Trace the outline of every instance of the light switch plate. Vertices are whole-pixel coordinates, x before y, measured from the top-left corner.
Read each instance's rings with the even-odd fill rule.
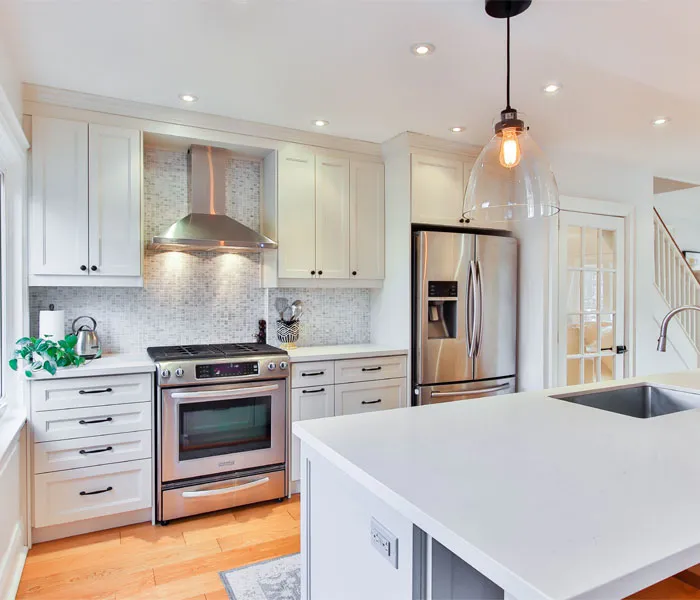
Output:
[[[371,518],[370,539],[372,546],[396,569],[398,569],[398,538],[376,520],[377,519]]]

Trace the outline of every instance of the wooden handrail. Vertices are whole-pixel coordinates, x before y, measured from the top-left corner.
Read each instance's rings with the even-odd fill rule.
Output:
[[[692,275],[695,277],[695,273],[689,263],[666,224],[661,216],[654,206],[653,210],[656,217],[666,232],[669,238],[677,250],[686,266]]]

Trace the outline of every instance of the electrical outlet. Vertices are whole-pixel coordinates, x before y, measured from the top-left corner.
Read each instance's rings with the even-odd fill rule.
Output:
[[[395,569],[398,569],[398,538],[376,520],[377,519],[371,518],[370,540],[372,545]]]

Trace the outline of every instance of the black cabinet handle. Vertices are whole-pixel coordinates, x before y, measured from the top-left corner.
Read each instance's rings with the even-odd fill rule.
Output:
[[[78,452],[82,455],[85,455],[101,453],[113,450],[113,446],[107,446],[107,447],[99,449],[92,450],[88,450],[82,449]]]
[[[97,266],[93,265],[91,267],[91,271],[97,271]]]
[[[317,271],[314,270],[310,271],[311,276],[312,275],[314,275],[317,273],[315,272]]]
[[[303,377],[314,376],[320,376],[326,373],[324,372],[326,371],[318,371],[316,372],[304,372],[300,375]]]
[[[378,400],[368,401],[361,401],[361,404],[365,405],[369,405],[374,404],[381,403],[382,399],[376,399]]]
[[[357,275],[357,271],[352,271],[352,275],[355,276]]]
[[[318,272],[319,275],[322,275],[323,273],[322,269],[321,271],[320,269]]]
[[[85,271],[87,270],[87,266],[85,265],[81,265],[80,268],[81,271]]]
[[[302,390],[302,393],[305,394],[320,393],[325,391],[325,388],[318,388],[320,389],[310,390]]]
[[[80,419],[79,424],[85,425],[86,424],[95,424],[109,422],[113,421],[113,417],[108,417],[104,419],[93,420],[89,421],[84,420]]]
[[[79,390],[78,394],[82,395],[89,394],[94,394],[109,393],[113,391],[112,387],[108,387],[108,388],[92,390]]]
[[[108,492],[113,490],[113,486],[108,486],[107,488],[90,492],[82,491],[80,492],[80,496],[87,496],[100,494]]]
[[[370,372],[375,371],[379,371],[383,368],[381,366],[377,366],[377,367],[366,368],[364,367],[362,368],[362,372]]]

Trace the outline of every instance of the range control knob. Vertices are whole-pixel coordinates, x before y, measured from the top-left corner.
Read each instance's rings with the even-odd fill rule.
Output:
[[[273,362],[269,362],[271,363],[268,363],[267,367],[269,371],[274,371],[277,367],[277,365]]]
[[[164,378],[169,378],[171,374],[170,370],[168,369],[163,369],[161,372],[161,377]]]
[[[286,370],[288,367],[288,363],[285,361],[281,361],[279,364],[280,371],[281,370]]]
[[[184,374],[184,370],[181,368],[177,368],[175,372],[176,377],[182,377]]]

